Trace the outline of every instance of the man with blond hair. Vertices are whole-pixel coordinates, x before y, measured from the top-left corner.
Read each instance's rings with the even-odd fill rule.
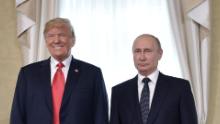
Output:
[[[71,49],[75,43],[75,35],[73,29],[69,20],[62,18],[55,18],[46,23],[46,26],[44,32],[44,36],[46,41],[46,45],[51,55],[49,59],[38,62],[22,67],[19,74],[12,107],[10,124],[108,124],[108,108],[106,91],[101,69],[91,64],[78,60],[71,55]]]

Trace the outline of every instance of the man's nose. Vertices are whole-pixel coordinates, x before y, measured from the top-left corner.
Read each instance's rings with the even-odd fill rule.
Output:
[[[141,52],[140,55],[140,60],[145,60],[146,59],[145,52]]]
[[[54,38],[54,42],[56,42],[56,43],[60,41],[60,39],[59,35],[55,35]]]

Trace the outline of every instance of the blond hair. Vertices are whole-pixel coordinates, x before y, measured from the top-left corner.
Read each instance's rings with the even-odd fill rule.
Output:
[[[72,26],[70,21],[68,19],[64,18],[55,18],[50,20],[45,24],[44,35],[45,37],[46,35],[46,34],[51,28],[55,27],[59,27],[64,25],[68,27],[70,32],[71,32],[72,35],[75,39],[75,34]]]

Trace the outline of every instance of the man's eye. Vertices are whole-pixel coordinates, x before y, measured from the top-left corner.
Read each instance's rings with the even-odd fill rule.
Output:
[[[144,52],[152,52],[152,50],[151,49],[148,49],[144,50]]]
[[[137,53],[140,53],[142,51],[138,49],[133,52]]]
[[[67,35],[63,33],[62,33],[60,34],[59,35],[59,36],[64,37]]]

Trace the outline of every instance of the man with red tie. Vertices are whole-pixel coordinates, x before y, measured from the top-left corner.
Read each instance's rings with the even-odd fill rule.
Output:
[[[51,55],[49,59],[38,62],[22,67],[19,74],[12,107],[10,122],[10,124],[108,124],[108,107],[106,91],[101,69],[91,64],[78,60],[71,55],[71,49],[75,43],[75,35],[73,29],[69,20],[62,18],[55,18],[46,23],[44,34],[46,45]]]

